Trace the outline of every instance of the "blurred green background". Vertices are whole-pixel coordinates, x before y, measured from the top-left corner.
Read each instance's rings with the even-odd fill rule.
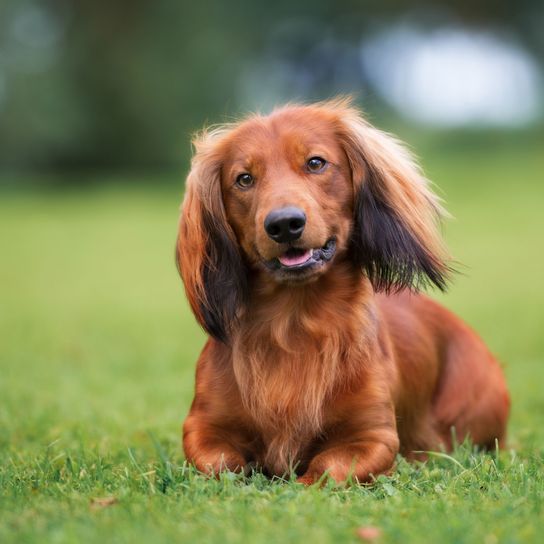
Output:
[[[507,1],[455,0],[450,2],[375,0],[223,1],[121,0],[106,3],[89,0],[1,0],[0,5],[0,168],[9,172],[51,172],[56,176],[74,170],[81,172],[119,170],[132,173],[178,172],[185,169],[189,153],[188,134],[206,123],[230,118],[250,109],[265,110],[286,100],[323,98],[352,91],[376,121],[388,128],[403,120],[412,125],[445,129],[487,127],[506,129],[531,125],[541,119],[544,6],[540,0]],[[68,177],[67,182],[77,184],[80,178]]]
[[[0,5],[0,541],[54,541],[64,542],[110,538],[121,542],[173,540],[232,542],[313,539],[317,542],[352,541],[354,524],[366,521],[383,526],[385,541],[420,541],[422,525],[437,542],[538,541],[544,487],[534,474],[542,472],[544,356],[543,316],[544,144],[543,106],[544,3],[536,1],[373,2],[367,1],[190,2],[127,0],[114,2],[1,0]],[[226,492],[176,471],[164,500],[151,482],[161,467],[181,467],[180,426],[192,398],[194,364],[205,339],[188,309],[174,263],[174,243],[192,132],[204,125],[233,119],[250,110],[266,111],[283,101],[324,99],[339,93],[353,93],[373,123],[400,136],[415,151],[453,216],[443,230],[460,271],[446,295],[433,294],[477,329],[504,364],[513,399],[510,444],[520,458],[511,470],[533,467],[525,495],[506,476],[497,479],[495,495],[486,495],[479,480],[470,492],[440,467],[408,477],[423,488],[432,481],[428,496],[391,480],[398,499],[376,495],[304,495],[287,487],[268,496],[257,484]],[[99,516],[90,506],[95,497],[114,495],[121,506]],[[397,518],[391,507],[411,513]],[[439,496],[440,485],[449,492],[447,500]]]

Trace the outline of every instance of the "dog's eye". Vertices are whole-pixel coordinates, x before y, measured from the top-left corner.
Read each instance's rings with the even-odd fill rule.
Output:
[[[239,187],[244,188],[248,188],[252,186],[254,182],[254,180],[250,173],[244,173],[239,175],[238,175],[236,179],[236,183]]]
[[[324,159],[318,156],[310,158],[307,162],[307,170],[313,173],[318,173],[322,171],[325,167],[327,165],[327,161]]]

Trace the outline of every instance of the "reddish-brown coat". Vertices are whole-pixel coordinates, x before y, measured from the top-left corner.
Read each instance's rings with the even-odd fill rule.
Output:
[[[376,294],[370,280],[353,261],[350,249],[354,226],[354,197],[367,180],[368,165],[380,173],[375,189],[439,272],[447,270],[434,218],[440,207],[415,165],[397,144],[359,118],[346,104],[327,104],[305,107],[288,107],[268,117],[257,117],[204,137],[199,143],[188,185],[181,223],[178,250],[181,271],[190,303],[199,321],[206,327],[206,311],[211,311],[205,268],[221,266],[210,257],[210,237],[203,214],[211,215],[225,234],[225,242],[239,247],[248,276],[247,300],[236,309],[227,343],[210,337],[198,361],[195,397],[184,426],[184,448],[187,458],[203,471],[239,470],[253,462],[270,474],[280,475],[295,468],[303,483],[311,483],[326,473],[338,482],[351,476],[362,482],[392,469],[398,451],[410,458],[421,456],[419,452],[451,446],[452,427],[460,441],[467,435],[484,448],[503,442],[510,403],[502,371],[479,337],[455,315],[426,297],[409,290],[394,295]],[[305,282],[277,282],[259,263],[278,256],[278,247],[261,228],[268,210],[295,202],[309,217],[301,243],[308,247],[321,247],[332,234],[338,242],[334,260]],[[332,165],[322,177],[312,177],[299,169],[309,155],[326,156]],[[251,171],[259,181],[253,191],[238,191],[233,182],[240,171]]]

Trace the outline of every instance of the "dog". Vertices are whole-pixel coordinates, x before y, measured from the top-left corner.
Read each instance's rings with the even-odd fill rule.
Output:
[[[348,481],[369,482],[379,474],[392,472],[398,453],[411,460],[425,458],[424,452],[452,449],[455,441],[470,437],[473,443],[487,449],[504,444],[510,401],[501,367],[474,331],[440,305],[418,291],[429,284],[444,290],[451,274],[450,260],[438,231],[445,212],[411,155],[397,140],[373,127],[347,98],[307,105],[288,104],[265,116],[256,114],[240,122],[203,131],[194,141],[196,150],[186,184],[177,243],[177,263],[193,313],[210,336],[197,362],[195,396],[183,427],[183,446],[187,460],[209,475],[257,466],[268,476],[296,473],[300,482],[308,485],[327,477],[339,483]]]

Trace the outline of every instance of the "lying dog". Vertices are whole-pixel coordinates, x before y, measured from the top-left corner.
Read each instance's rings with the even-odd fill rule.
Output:
[[[194,315],[210,336],[197,364],[195,397],[184,425],[184,449],[188,460],[202,471],[241,470],[252,462],[272,476],[295,470],[303,483],[313,483],[325,473],[339,483],[351,476],[362,482],[392,469],[397,452],[414,459],[418,452],[452,447],[452,428],[460,441],[467,436],[484,448],[503,443],[510,401],[501,368],[478,336],[454,314],[416,291],[429,282],[443,290],[450,268],[437,228],[442,209],[408,152],[393,139],[369,125],[346,100],[307,105],[288,105],[267,116],[254,115],[242,122],[205,131],[195,142],[196,152],[187,182],[177,245],[178,264]]]

